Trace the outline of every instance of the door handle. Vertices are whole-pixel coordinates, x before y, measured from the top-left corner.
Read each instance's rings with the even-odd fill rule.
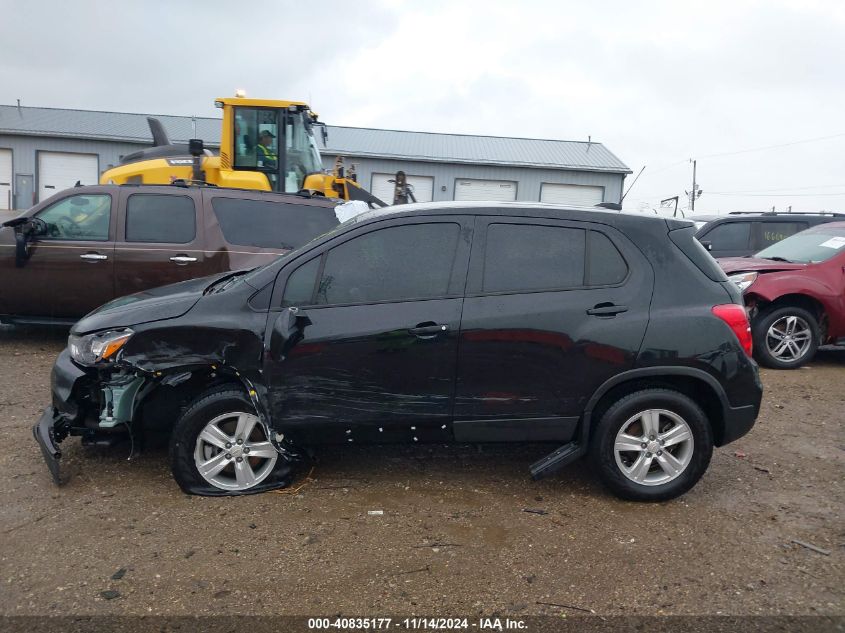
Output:
[[[612,317],[628,311],[628,306],[617,305],[610,303],[600,303],[590,309],[585,310],[587,314],[592,316],[607,317]]]
[[[437,324],[430,322],[417,324],[417,326],[408,330],[410,334],[422,339],[429,339],[433,338],[439,334],[447,332],[449,330],[449,326],[444,324]]]
[[[197,258],[183,255],[178,256],[170,257],[170,261],[171,261],[179,265],[182,265],[198,261]]]
[[[94,262],[107,260],[109,256],[96,253],[88,253],[80,255],[81,259]]]

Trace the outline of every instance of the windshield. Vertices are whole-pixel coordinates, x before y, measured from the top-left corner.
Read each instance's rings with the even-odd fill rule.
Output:
[[[301,190],[306,176],[323,170],[321,158],[311,128],[307,113],[300,111],[289,115],[285,136],[286,152],[286,158],[285,167],[286,171],[285,186],[285,191],[294,193]]]
[[[816,263],[825,261],[836,255],[845,251],[845,227],[820,227],[812,230],[801,232],[780,241],[759,252],[754,256],[758,258],[801,263]]]

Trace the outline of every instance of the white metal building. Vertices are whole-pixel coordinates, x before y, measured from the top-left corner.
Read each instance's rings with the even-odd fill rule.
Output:
[[[398,170],[405,171],[418,201],[464,200],[537,201],[585,205],[619,201],[629,168],[601,143],[432,133],[328,126],[328,144],[321,148],[326,169],[332,169],[337,155],[344,156],[346,166],[355,165],[358,181],[382,200],[392,201],[393,185],[390,181]],[[96,184],[102,171],[120,163],[121,157],[152,143],[146,115],[125,113],[0,105],[0,209],[22,209],[76,183]],[[191,138],[201,138],[211,149],[220,145],[220,118],[159,116],[173,143],[184,143]]]

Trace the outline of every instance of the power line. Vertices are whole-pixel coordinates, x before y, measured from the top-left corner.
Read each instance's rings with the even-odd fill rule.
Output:
[[[736,155],[786,147],[836,138],[845,137],[845,132],[835,134],[799,140],[778,144],[753,148],[695,156],[698,159],[702,159]],[[643,175],[648,176],[657,174],[682,164],[689,163],[689,159],[683,159],[671,163]]]
[[[845,137],[845,132],[836,134],[800,140],[779,144],[741,150],[727,152],[723,152],[700,156],[696,158],[710,158],[748,153],[790,146],[841,137]]]
[[[792,191],[816,189],[830,188],[845,187],[845,184],[834,184],[830,185],[818,185],[794,187],[786,187],[771,189],[755,189],[743,190],[714,192],[710,191],[707,193],[724,194],[761,193],[783,191]]]
[[[831,193],[774,193],[741,193],[719,192],[708,192],[708,195],[727,195],[741,197],[811,197],[838,196],[845,197],[845,192]]]

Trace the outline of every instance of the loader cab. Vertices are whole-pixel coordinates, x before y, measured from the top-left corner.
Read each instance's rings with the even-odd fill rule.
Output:
[[[223,134],[221,141],[221,165],[224,169],[228,160],[233,170],[257,172],[264,174],[272,191],[296,193],[302,189],[307,175],[323,171],[321,157],[314,138],[313,128],[316,118],[305,103],[236,98],[217,99],[216,104],[224,109]]]

